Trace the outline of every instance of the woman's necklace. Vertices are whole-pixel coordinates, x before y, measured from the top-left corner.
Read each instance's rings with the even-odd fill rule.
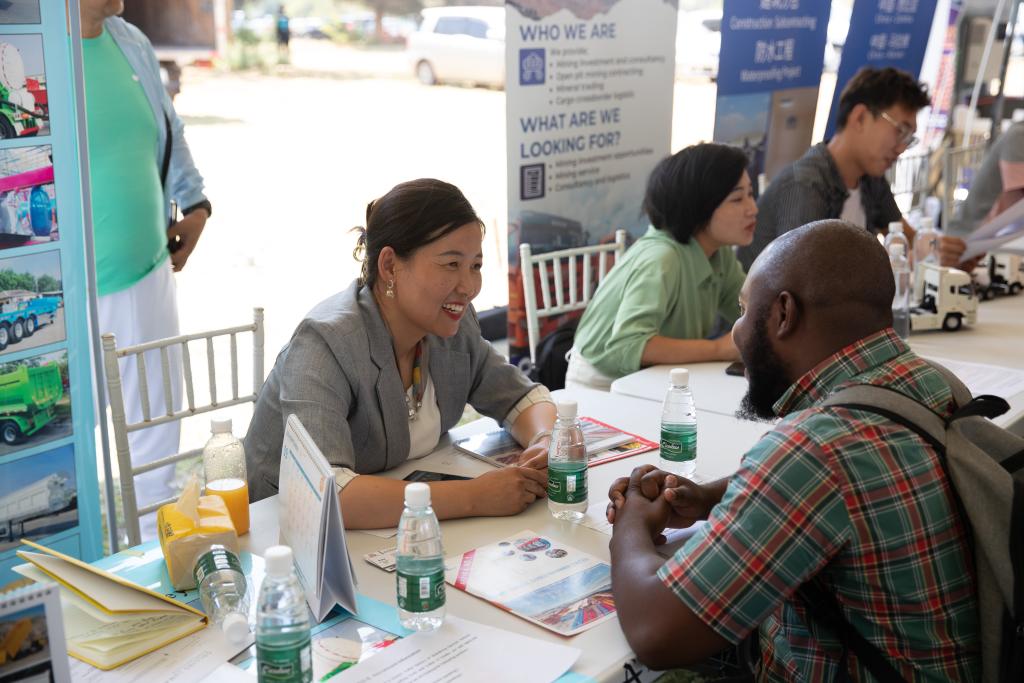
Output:
[[[422,407],[422,403],[425,390],[425,383],[422,378],[422,369],[423,341],[420,339],[415,348],[412,372],[412,386],[410,387],[412,394],[411,398],[409,392],[404,392],[404,397],[407,405],[409,422],[417,419],[419,409]]]

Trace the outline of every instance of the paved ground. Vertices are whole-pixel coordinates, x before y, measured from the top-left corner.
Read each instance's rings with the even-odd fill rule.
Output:
[[[57,310],[53,324],[44,324],[30,337],[24,338],[18,343],[9,344],[5,351],[6,352],[22,351],[39,347],[56,342],[63,341],[66,335],[64,319],[64,308],[60,306]]]
[[[0,24],[13,24],[24,23],[28,24],[40,22],[40,0],[0,0]]]
[[[57,418],[29,437],[14,445],[8,445],[0,441],[0,457],[5,456],[32,447],[71,435],[72,431],[72,423],[70,419]]]
[[[64,512],[24,523],[24,533],[16,536],[13,540],[0,542],[0,553],[19,545],[22,538],[33,540],[56,534],[78,524],[78,512],[77,507]],[[21,530],[19,525],[15,525],[15,535]]]

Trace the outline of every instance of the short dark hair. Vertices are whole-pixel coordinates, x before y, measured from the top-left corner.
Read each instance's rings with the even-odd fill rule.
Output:
[[[362,284],[372,288],[378,278],[378,257],[383,248],[390,246],[400,258],[407,258],[420,248],[470,223],[478,223],[483,230],[483,223],[461,191],[456,186],[440,180],[425,178],[405,182],[395,186],[387,194],[367,204],[365,228],[355,228],[361,233],[356,248],[356,256],[363,258]]]
[[[680,243],[686,244],[693,235],[706,228],[715,210],[735,188],[750,160],[740,148],[714,143],[700,143],[686,148],[660,161],[649,176],[642,208],[655,229],[669,232]]]
[[[898,104],[914,112],[918,111],[931,103],[927,85],[914,79],[909,73],[892,67],[877,68],[871,67],[864,67],[857,72],[844,88],[840,96],[836,122],[837,130],[842,130],[845,126],[851,111],[857,104],[863,104],[876,116],[885,109]]]

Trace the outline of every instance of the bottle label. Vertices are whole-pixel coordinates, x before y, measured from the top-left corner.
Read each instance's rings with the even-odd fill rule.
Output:
[[[430,612],[445,605],[445,591],[444,572],[442,570],[432,574],[426,575],[407,574],[400,571],[396,573],[397,579],[397,599],[398,607],[406,611],[416,613]]]
[[[697,440],[696,427],[692,425],[663,425],[661,429],[660,448],[660,456],[666,460],[677,462],[685,462],[694,460],[697,456]]]
[[[258,679],[262,683],[312,683],[312,674],[310,637],[307,635],[303,641],[297,644],[290,644],[285,647],[277,647],[256,641]]]
[[[232,570],[244,577],[238,557],[232,552],[226,548],[218,547],[207,551],[199,557],[194,568],[193,573],[197,587],[201,586],[204,580],[208,575],[221,570]]]
[[[562,504],[577,504],[586,501],[588,492],[587,471],[585,463],[583,466],[571,469],[561,469],[548,466],[548,496],[551,501]]]

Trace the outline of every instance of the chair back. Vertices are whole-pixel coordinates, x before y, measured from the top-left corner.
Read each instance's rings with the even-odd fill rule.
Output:
[[[530,244],[520,244],[520,260],[531,365],[537,363],[536,351],[540,338],[540,318],[560,315],[585,309],[597,288],[614,265],[620,261],[626,250],[626,230],[620,229],[615,232],[615,240],[611,243],[579,247],[533,255]]]
[[[202,448],[181,452],[138,466],[132,465],[128,434],[135,431],[228,407],[255,401],[264,380],[264,325],[262,308],[255,308],[253,323],[245,325],[163,339],[117,349],[115,335],[107,333],[102,335],[105,373],[110,404],[124,518],[129,544],[133,546],[140,542],[139,516],[152,512],[174,499],[161,500],[139,508],[136,499],[135,479],[138,475],[200,455]],[[141,402],[142,421],[127,423],[119,362],[121,358],[135,363],[138,371],[139,397],[127,397]],[[189,342],[205,340],[210,402],[197,404],[196,400]],[[160,353],[165,414],[153,415],[150,407],[145,354],[152,351]],[[252,333],[253,357],[253,389],[251,394],[239,395],[238,335]],[[229,338],[231,373],[230,396],[218,395],[214,339]],[[187,406],[175,411],[172,395],[172,376],[170,352],[180,349]],[[112,526],[117,520],[107,520]]]

